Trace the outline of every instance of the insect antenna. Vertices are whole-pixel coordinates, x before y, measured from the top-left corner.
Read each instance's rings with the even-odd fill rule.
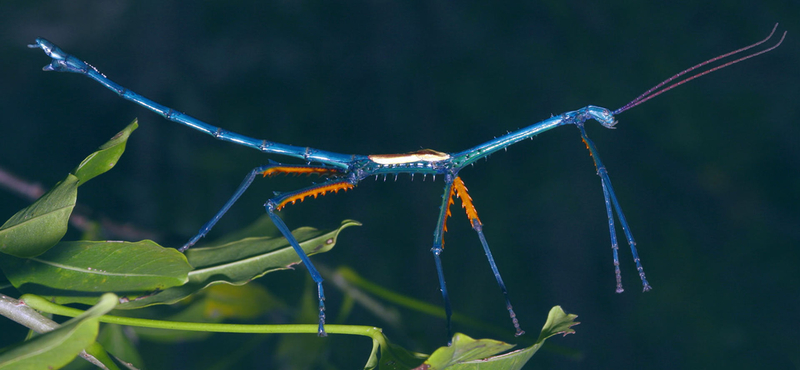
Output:
[[[627,104],[613,112],[612,115],[617,115],[665,92],[694,79],[748,59],[768,52],[778,47],[783,41],[788,31],[784,31],[779,41],[774,45],[761,51],[749,54],[696,74],[674,83],[665,87],[663,87],[676,79],[699,68],[745,51],[760,45],[769,40],[773,35],[779,23],[776,23],[771,32],[765,39],[755,43],[705,61],[682,71],[651,88]]]

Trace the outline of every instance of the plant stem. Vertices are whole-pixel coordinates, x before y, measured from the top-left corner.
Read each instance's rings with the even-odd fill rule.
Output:
[[[170,321],[123,317],[110,315],[104,315],[99,319],[101,322],[132,326],[174,330],[214,332],[275,334],[284,334],[295,333],[316,334],[318,329],[317,324],[291,324],[269,325],[230,324],[208,323],[195,323]],[[21,301],[33,308],[40,311],[68,317],[74,317],[80,315],[84,311],[77,309],[56,304],[36,295],[26,294],[21,297]],[[380,328],[371,326],[349,325],[339,325],[331,324],[325,325],[326,333],[331,334],[337,334],[366,336],[383,344],[385,339]]]

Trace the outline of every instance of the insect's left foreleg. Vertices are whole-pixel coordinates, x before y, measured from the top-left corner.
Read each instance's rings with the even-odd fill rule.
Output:
[[[643,291],[647,291],[651,289],[646,277],[636,248],[636,244],[625,217],[617,199],[607,171],[601,160],[594,144],[588,137],[585,131],[584,124],[580,123],[575,125],[580,129],[581,136],[594,161],[598,175],[601,179],[609,224],[617,284],[616,292],[623,292],[621,281],[621,277],[619,269],[618,249],[613,217],[612,208],[616,211],[617,216],[632,252],[633,258],[639,275],[643,285]]]

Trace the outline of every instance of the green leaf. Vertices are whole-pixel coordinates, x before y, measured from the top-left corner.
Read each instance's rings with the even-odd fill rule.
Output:
[[[38,256],[54,246],[66,234],[69,217],[75,205],[77,194],[78,178],[71,174],[32,204],[18,212],[0,227],[0,252],[22,258]]]
[[[261,237],[257,238],[249,238],[216,246],[188,250],[186,256],[195,269],[188,274],[189,281],[185,285],[171,288],[155,294],[140,297],[120,305],[117,309],[134,309],[157,304],[170,304],[175,303],[209,286],[217,284],[243,285],[270,272],[289,269],[300,262],[299,256],[283,237]],[[335,230],[319,230],[305,226],[292,232],[305,252],[310,255],[329,251],[335,245],[339,233],[347,227],[361,225],[356,221],[346,220]]]
[[[207,247],[189,249],[186,253],[188,261],[197,269],[215,266],[226,266],[232,262],[244,266],[241,264],[256,264],[258,260],[283,260],[286,266],[298,263],[299,258],[287,241],[282,235],[278,234],[273,236],[246,237],[238,240],[221,243],[216,243]],[[299,241],[308,255],[326,252],[333,248],[336,237],[340,231],[348,227],[361,225],[357,221],[349,220],[344,220],[336,231],[320,230],[310,227],[301,227],[292,231],[292,235]],[[208,273],[212,273],[210,269]]]
[[[546,339],[558,334],[562,334],[565,336],[568,334],[573,334],[576,332],[571,327],[580,323],[573,320],[578,316],[574,314],[566,314],[560,306],[554,306],[550,311],[546,322],[536,343],[543,343]]]
[[[99,317],[113,309],[118,299],[114,294],[106,294],[101,299],[99,303],[79,316],[68,321],[57,329],[36,337],[29,341],[16,345],[0,354],[0,370],[58,369],[63,367],[73,359],[84,349],[94,343],[98,332]]]
[[[383,343],[373,339],[373,348],[367,363],[364,370],[384,369],[399,370],[407,370],[417,368],[428,356],[424,354],[409,351],[404,348],[389,341],[384,337]]]
[[[452,345],[446,347],[442,347],[435,351],[425,362],[432,369],[444,369],[456,364],[471,361],[484,359],[497,354],[512,349],[514,345],[491,339],[481,339],[477,340],[460,333],[456,333],[452,339]]]
[[[79,180],[79,186],[93,178],[113,168],[124,151],[130,134],[138,127],[138,120],[134,119],[134,121],[104,144],[96,151],[85,158],[72,172]]]
[[[123,152],[130,133],[139,126],[135,119],[133,122],[93,153],[84,159],[73,171],[74,175],[70,174],[34,203],[18,212],[0,227],[0,252],[22,258],[38,256],[57,244],[66,233],[70,216],[76,202],[78,186],[107,171],[113,167]]]
[[[84,349],[86,355],[92,359],[90,361],[88,358],[80,360],[76,359],[64,368],[67,369],[83,369],[91,367],[91,365],[98,363],[103,365],[109,370],[121,370],[117,364],[111,357],[108,351],[96,340],[94,343]],[[130,366],[125,366],[130,369]]]
[[[490,369],[517,370],[522,368],[541,347],[546,339],[557,334],[569,334],[575,332],[571,327],[579,323],[573,321],[578,315],[564,313],[560,306],[555,306],[550,311],[546,322],[536,343],[530,347],[506,353],[500,354],[514,346],[503,342],[487,339],[476,340],[458,332],[453,338],[453,345],[439,348],[417,369],[434,370],[446,369],[451,370],[483,370]]]
[[[240,285],[269,272],[278,270],[291,269],[293,265],[300,263],[299,257],[287,240],[282,237],[254,237],[211,247],[191,249],[187,252],[187,260],[197,269],[190,273],[190,280],[195,281],[205,281],[222,277],[224,281],[236,285]],[[309,227],[302,227],[295,230],[291,233],[298,241],[303,250],[309,255],[326,252],[333,248],[339,233],[347,227],[361,225],[357,221],[346,220],[341,223],[340,227],[334,230],[320,230]]]
[[[146,240],[134,243],[128,242],[94,241],[63,242],[38,257],[23,259],[10,256],[0,256],[0,265],[8,278],[14,286],[24,292],[52,296],[64,293],[91,292],[94,297],[104,292],[137,292],[163,290],[175,286],[183,285],[188,279],[188,274],[191,268],[183,254],[174,249],[162,247],[151,241]]]

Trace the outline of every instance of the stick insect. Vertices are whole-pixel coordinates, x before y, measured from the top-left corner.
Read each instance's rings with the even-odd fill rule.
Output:
[[[297,190],[281,193],[266,201],[264,206],[269,217],[292,246],[309,272],[317,287],[319,307],[319,336],[325,336],[325,298],[321,276],[281,218],[275,213],[288,205],[304,199],[354,189],[358,183],[367,178],[401,174],[442,176],[444,189],[439,215],[434,230],[432,251],[445,308],[448,337],[450,336],[452,312],[441,261],[447,222],[455,197],[459,198],[472,227],[477,234],[497,283],[504,297],[506,306],[517,336],[524,334],[511,304],[507,290],[483,232],[483,224],[459,174],[462,169],[500,150],[554,128],[567,125],[575,125],[594,162],[597,174],[600,178],[608,221],[616,281],[616,292],[623,292],[620,269],[614,214],[621,225],[645,292],[651,289],[640,260],[633,235],[616,196],[607,171],[592,140],[587,136],[584,126],[585,122],[592,119],[612,130],[617,123],[616,116],[665,92],[696,78],[775,49],[785,39],[786,31],[776,44],[763,50],[746,54],[733,60],[675,81],[685,75],[707,65],[746,51],[767,42],[773,35],[778,25],[776,24],[769,35],[763,40],[697,64],[665,80],[615,111],[591,105],[577,110],[563,113],[459,152],[448,153],[427,149],[407,153],[362,155],[336,153],[313,148],[288,145],[266,140],[255,139],[214,126],[148,99],[113,82],[91,65],[65,52],[49,41],[39,37],[30,48],[41,48],[53,61],[44,67],[45,71],[71,72],[85,75],[121,96],[170,120],[210,135],[217,139],[252,148],[262,152],[301,159],[305,164],[284,164],[269,160],[268,164],[256,167],[248,173],[233,195],[213,217],[179,251],[185,251],[206,235],[248,188],[257,176],[268,176],[294,174],[319,175],[326,181]]]

